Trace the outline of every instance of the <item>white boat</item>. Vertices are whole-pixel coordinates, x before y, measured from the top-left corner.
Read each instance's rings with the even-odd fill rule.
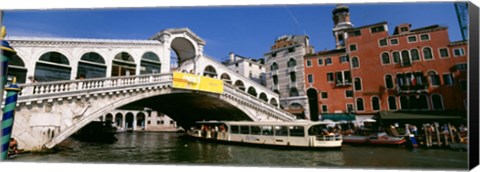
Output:
[[[196,125],[187,131],[187,135],[196,138],[208,140],[232,143],[241,143],[268,146],[277,146],[303,148],[341,148],[342,144],[342,136],[340,135],[326,132],[331,123],[325,122],[300,121],[290,122],[253,122],[221,121],[205,121],[203,122],[197,122]]]

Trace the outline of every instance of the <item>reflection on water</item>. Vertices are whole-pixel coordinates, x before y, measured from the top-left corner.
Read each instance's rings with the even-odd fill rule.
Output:
[[[62,162],[117,163],[160,164],[174,164],[240,166],[297,167],[315,167],[378,168],[396,169],[400,168],[431,169],[467,169],[468,164],[467,157],[467,152],[463,152],[448,150],[434,149],[426,150],[422,149],[410,150],[399,147],[377,147],[344,145],[341,150],[293,150],[261,148],[250,146],[244,146],[209,143],[187,139],[179,133],[158,133],[141,132],[137,133],[121,133],[117,135],[118,141],[113,144],[105,144],[80,142],[72,139],[68,139],[58,146],[58,151],[54,153],[33,154],[25,154],[17,157],[11,161],[36,162]]]

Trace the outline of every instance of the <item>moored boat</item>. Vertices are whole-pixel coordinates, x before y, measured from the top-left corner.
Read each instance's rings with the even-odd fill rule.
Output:
[[[368,136],[354,135],[346,135],[342,137],[343,143],[352,143],[360,144],[367,143],[368,141],[369,136],[368,138]]]
[[[261,122],[211,121],[206,121],[202,122],[197,122],[196,125],[187,131],[187,135],[195,138],[207,140],[218,141],[228,143],[237,143],[257,145],[268,146],[292,147],[299,148],[341,148],[342,144],[342,136],[331,133],[328,132],[328,125],[331,123],[325,122],[297,121],[293,122]]]
[[[406,141],[404,137],[396,137],[388,136],[386,133],[382,132],[374,135],[372,135],[368,138],[368,142],[372,144],[390,145],[399,145],[405,143]]]

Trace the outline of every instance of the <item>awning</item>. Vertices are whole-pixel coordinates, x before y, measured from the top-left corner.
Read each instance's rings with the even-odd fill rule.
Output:
[[[429,120],[438,120],[461,119],[461,118],[460,114],[456,115],[454,115],[450,112],[442,111],[417,111],[419,112],[413,111],[404,112],[400,112],[380,111],[378,117],[383,120],[400,120],[413,119],[422,120],[420,119]]]
[[[337,114],[322,114],[321,117],[322,115],[322,120],[326,120],[326,119],[334,121],[354,121],[356,118],[354,114],[347,114],[343,113],[339,113]]]

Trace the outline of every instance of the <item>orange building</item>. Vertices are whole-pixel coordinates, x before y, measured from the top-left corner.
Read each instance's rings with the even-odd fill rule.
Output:
[[[428,111],[457,112],[464,113],[466,109],[467,71],[467,41],[450,42],[447,27],[435,25],[413,29],[410,24],[402,24],[396,27],[392,35],[389,35],[387,22],[382,22],[370,25],[353,28],[349,20],[348,6],[338,6],[333,12],[335,28],[333,29],[337,49],[319,52],[304,57],[305,63],[305,77],[310,109],[315,110],[316,105],[319,114],[346,113],[352,112],[358,115],[374,115],[381,111],[413,111],[417,112]],[[347,20],[340,29],[337,17]],[[331,64],[325,64],[326,59],[331,59]]]

